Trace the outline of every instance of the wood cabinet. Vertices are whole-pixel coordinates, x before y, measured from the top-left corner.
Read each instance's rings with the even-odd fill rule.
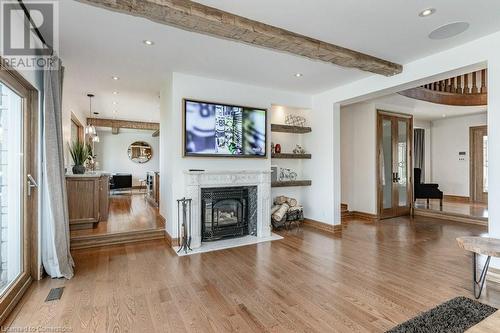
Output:
[[[68,205],[69,221],[70,229],[84,229],[93,228],[99,221],[107,219],[109,202],[109,176],[105,175],[101,176],[97,175],[71,175],[66,177],[66,181]]]
[[[109,192],[110,176],[106,175],[104,175],[100,177],[100,195],[99,193],[100,201],[100,221],[106,221],[108,220],[109,212]]]

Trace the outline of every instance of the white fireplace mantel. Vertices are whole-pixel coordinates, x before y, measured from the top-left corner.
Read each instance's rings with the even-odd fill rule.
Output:
[[[192,199],[191,223],[192,233],[191,248],[198,248],[202,245],[201,240],[201,189],[206,188],[229,187],[244,187],[257,186],[257,238],[266,238],[271,236],[270,216],[271,176],[271,171],[251,170],[225,171],[218,170],[216,171],[185,171],[185,197]]]

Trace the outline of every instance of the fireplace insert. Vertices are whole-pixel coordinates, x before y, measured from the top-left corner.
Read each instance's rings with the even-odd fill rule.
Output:
[[[248,210],[249,192],[248,188],[242,187],[230,187],[226,188],[210,188],[202,189],[201,193],[202,205],[202,241],[213,241],[225,238],[234,238],[249,235]]]

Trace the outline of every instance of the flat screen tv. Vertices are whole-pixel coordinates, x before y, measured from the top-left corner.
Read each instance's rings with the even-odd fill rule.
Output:
[[[184,99],[184,156],[236,157],[266,157],[267,121],[266,110],[256,108],[215,103],[211,103]]]

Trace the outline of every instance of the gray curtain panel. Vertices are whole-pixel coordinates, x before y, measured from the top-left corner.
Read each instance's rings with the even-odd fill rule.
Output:
[[[53,278],[63,277],[69,279],[73,277],[73,271],[74,263],[70,253],[69,222],[65,177],[62,123],[62,94],[63,68],[59,59],[54,57],[55,67],[44,72],[44,97],[43,120],[43,138],[42,142],[43,156],[43,170],[44,178],[43,182],[42,217],[42,247],[41,252],[44,269]]]
[[[414,167],[422,169],[421,178],[422,182],[425,182],[425,130],[418,128],[414,130]]]

